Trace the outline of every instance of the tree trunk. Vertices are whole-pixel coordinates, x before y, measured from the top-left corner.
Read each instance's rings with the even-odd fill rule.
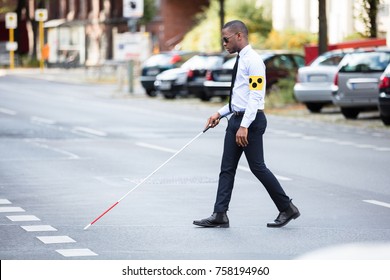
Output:
[[[224,4],[224,0],[219,0],[220,4],[220,31],[225,23],[224,20],[225,22],[225,15]],[[224,51],[224,47],[222,41],[222,37],[221,39],[221,51]]]
[[[326,7],[326,0],[319,0],[319,24],[318,43],[318,53],[319,55],[327,51],[328,47],[327,32],[327,26]]]
[[[377,17],[379,0],[368,0],[369,7],[370,7],[368,11],[367,11],[369,19],[370,29],[370,33],[369,31],[370,38],[376,38],[377,36]]]

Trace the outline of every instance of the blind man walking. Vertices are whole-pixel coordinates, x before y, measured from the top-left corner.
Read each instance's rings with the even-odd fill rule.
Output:
[[[273,222],[268,223],[266,227],[283,227],[293,219],[299,218],[300,214],[298,209],[286,194],[276,177],[265,165],[263,153],[263,135],[266,129],[267,121],[263,111],[266,86],[265,66],[261,58],[252,48],[248,42],[248,29],[242,21],[234,20],[225,24],[222,29],[223,45],[229,53],[238,53],[235,65],[233,69],[232,83],[229,103],[208,118],[206,126],[214,127],[218,125],[221,116],[231,114],[225,136],[223,153],[217,193],[213,214],[209,217],[201,220],[196,220],[192,223],[198,226],[207,227],[229,227],[229,220],[227,214],[232,193],[236,171],[240,157],[244,153],[246,157],[251,171],[264,186],[280,213]]]

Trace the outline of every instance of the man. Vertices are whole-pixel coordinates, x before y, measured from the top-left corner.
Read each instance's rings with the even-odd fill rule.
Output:
[[[265,74],[265,66],[261,58],[251,47],[248,42],[248,30],[243,22],[235,20],[225,24],[222,29],[223,43],[226,50],[230,53],[238,53],[236,64],[233,70],[232,89],[229,103],[212,115],[207,121],[206,127],[214,127],[218,124],[221,117],[232,113],[225,136],[223,153],[216,200],[212,216],[201,220],[194,221],[194,225],[205,227],[229,227],[229,220],[227,214],[233,188],[237,166],[242,153],[244,152],[252,172],[264,186],[280,212],[275,221],[266,225],[270,227],[283,227],[292,220],[300,216],[299,211],[286,194],[277,179],[264,163],[263,150],[263,135],[267,125],[267,121],[263,111],[266,85]]]

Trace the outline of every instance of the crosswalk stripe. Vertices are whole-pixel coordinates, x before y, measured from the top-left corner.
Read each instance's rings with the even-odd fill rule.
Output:
[[[68,236],[37,236],[37,238],[41,241],[46,244],[51,244],[68,243],[75,243],[76,241]]]
[[[25,212],[25,210],[23,208],[19,207],[0,207],[0,213],[13,212]]]
[[[89,249],[60,249],[55,251],[57,251],[57,252],[65,257],[76,257],[91,256],[95,256],[99,255]]]
[[[14,222],[33,221],[39,221],[41,220],[37,217],[33,215],[14,215],[12,216],[6,216],[8,219]]]
[[[21,226],[25,231],[30,232],[48,231],[56,231],[58,230],[49,225],[34,225],[30,226]]]

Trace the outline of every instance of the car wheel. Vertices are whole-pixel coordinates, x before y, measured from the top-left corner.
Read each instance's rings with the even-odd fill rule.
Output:
[[[323,104],[319,103],[305,103],[306,106],[308,110],[312,113],[319,113],[321,110],[323,106]]]
[[[177,96],[175,94],[169,93],[164,93],[163,96],[167,99],[173,99]]]
[[[341,112],[346,119],[356,119],[359,113],[360,113],[360,109],[356,108],[343,108],[342,106],[341,111]]]
[[[200,94],[200,99],[203,101],[210,101],[211,97],[206,93],[204,92]]]
[[[156,97],[157,96],[157,92],[154,90],[146,90],[146,94],[151,97]]]
[[[383,116],[381,113],[380,117],[383,123],[388,126],[389,124],[390,126],[390,117],[388,116]]]

